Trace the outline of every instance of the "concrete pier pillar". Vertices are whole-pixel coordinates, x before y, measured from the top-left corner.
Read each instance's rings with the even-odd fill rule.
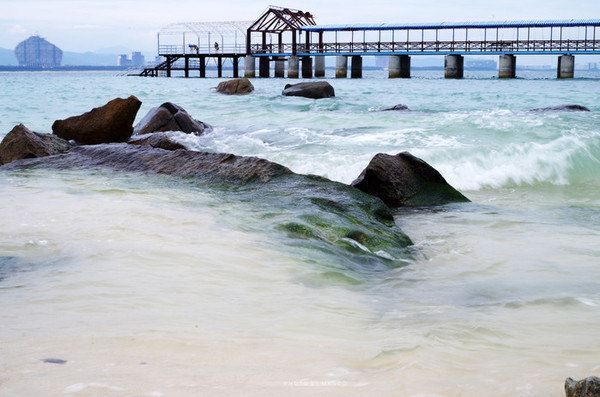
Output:
[[[277,59],[276,61],[275,59],[275,64],[274,77],[279,78],[284,78],[285,76],[285,61],[282,59]]]
[[[511,54],[505,54],[499,56],[499,75],[498,75],[500,79],[512,79],[516,78],[516,56]]]
[[[295,56],[290,56],[288,60],[288,78],[295,79],[299,78],[299,57]]]
[[[270,76],[270,61],[269,57],[260,57],[259,60],[259,77],[262,78],[269,78]]]
[[[309,79],[313,77],[312,57],[308,56],[304,56],[306,57],[302,57],[302,69],[301,67],[302,74],[302,78]]]
[[[557,77],[561,79],[574,78],[575,58],[573,55],[563,55],[558,57]]]
[[[362,78],[362,57],[360,56],[352,56],[351,59],[351,78],[355,79]]]
[[[347,78],[348,72],[348,57],[346,56],[337,56],[336,59],[336,78]]]
[[[256,69],[255,57],[251,55],[247,55],[244,59],[245,59],[244,64],[244,72],[245,70],[244,76],[247,78],[252,78],[256,77],[256,73],[255,69]]]
[[[411,72],[411,60],[410,56],[406,55],[393,55],[389,57],[389,65],[388,69],[389,73],[389,78],[410,78]]]
[[[325,76],[325,60],[326,62],[325,56],[315,56],[315,77],[320,78],[326,77]]]
[[[461,55],[447,55],[445,58],[445,78],[450,79],[462,79],[464,76],[464,57]]]

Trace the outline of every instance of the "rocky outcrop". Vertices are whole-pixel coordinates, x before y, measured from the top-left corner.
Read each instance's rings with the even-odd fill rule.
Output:
[[[282,94],[285,96],[295,96],[308,98],[313,99],[319,99],[326,98],[335,97],[335,90],[328,82],[322,81],[317,82],[307,82],[295,84],[287,84],[284,89]]]
[[[92,109],[91,111],[81,115],[68,118],[68,119],[55,121],[52,128],[54,134],[66,140],[73,140],[79,144],[84,145],[118,142],[126,142],[131,136],[133,132],[133,122],[142,103],[136,97],[131,96],[126,99],[119,98],[112,100],[102,107]]]
[[[144,134],[171,131],[179,131],[196,135],[200,135],[211,128],[210,126],[193,118],[189,114],[186,110],[179,106],[170,102],[166,102],[156,108],[151,109],[145,117],[134,127],[134,134]]]
[[[149,134],[141,136],[134,136],[128,143],[133,145],[144,146],[149,146],[154,148],[158,148],[166,150],[174,150],[187,149],[184,145],[175,141],[164,132],[157,133]]]
[[[455,202],[465,202],[469,201],[465,196],[449,185],[440,173],[424,161],[406,152],[397,155],[377,154],[359,176],[351,185],[369,194],[379,197],[388,205],[392,207],[413,206],[425,206],[440,205]]]
[[[407,105],[401,104],[399,104],[392,107],[383,109],[381,110],[383,111],[408,111],[410,110]]]
[[[19,124],[12,129],[4,138],[0,144],[0,165],[27,158],[35,158],[53,155],[63,153],[71,149],[71,145],[66,141],[54,135],[46,134],[42,134],[31,131],[23,125]]]
[[[563,105],[548,107],[531,109],[530,111],[535,112],[546,112],[558,111],[581,112],[590,112],[590,109],[586,107],[581,105],[571,104],[566,104],[568,105]]]
[[[583,380],[577,381],[571,378],[568,378],[565,383],[565,387],[566,397],[600,397],[600,378],[596,377],[590,377]]]
[[[216,88],[217,92],[228,95],[243,95],[248,94],[254,91],[254,87],[248,78],[239,78],[220,82]]]

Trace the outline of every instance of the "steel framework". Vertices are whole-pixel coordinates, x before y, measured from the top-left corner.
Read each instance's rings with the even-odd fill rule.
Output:
[[[158,54],[162,56],[169,54],[207,54],[230,53],[245,53],[246,49],[246,30],[254,23],[251,21],[226,21],[222,22],[187,22],[171,24],[161,29],[157,36],[157,44]],[[215,48],[214,42],[218,44],[218,48]]]

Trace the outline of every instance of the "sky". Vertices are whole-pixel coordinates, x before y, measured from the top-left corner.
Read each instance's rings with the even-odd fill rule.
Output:
[[[600,0],[498,0],[494,1],[466,0],[299,0],[271,0],[261,1],[244,0],[22,0],[0,0],[0,47],[12,49],[22,40],[33,34],[40,35],[67,51],[113,52],[117,49],[139,50],[151,53],[156,47],[156,32],[168,23],[192,21],[254,20],[271,4],[311,11],[319,24],[344,23],[466,21],[481,20],[600,18]]]

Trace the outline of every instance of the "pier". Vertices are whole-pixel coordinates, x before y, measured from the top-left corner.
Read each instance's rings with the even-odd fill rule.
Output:
[[[232,77],[240,77],[240,59],[244,60],[244,77],[257,77],[319,78],[326,77],[326,57],[335,57],[335,78],[361,78],[363,73],[363,57],[388,57],[389,78],[411,78],[411,56],[444,56],[444,76],[450,79],[459,79],[464,77],[464,57],[472,55],[498,55],[498,77],[504,79],[515,78],[518,56],[553,55],[557,57],[557,78],[574,78],[575,55],[600,55],[600,19],[476,22],[442,22],[438,23],[318,25],[313,13],[281,7],[270,7],[253,22],[189,23],[172,25],[157,34],[157,49],[162,61],[154,67],[145,69],[141,76],[172,76],[174,71],[182,71],[185,78],[195,73],[199,77],[206,77],[206,66],[209,61],[216,65],[218,77],[223,77],[224,65],[231,65]]]

